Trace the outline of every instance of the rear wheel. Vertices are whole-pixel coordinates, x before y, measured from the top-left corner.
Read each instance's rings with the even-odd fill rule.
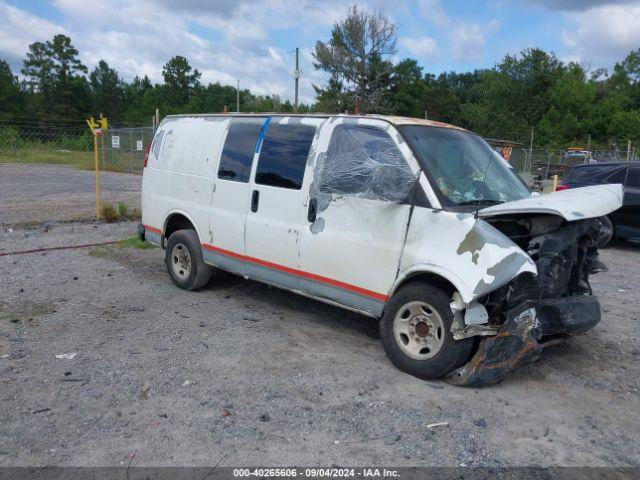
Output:
[[[380,323],[380,332],[382,343],[389,358],[399,369],[417,377],[425,379],[434,379],[441,378],[468,361],[472,353],[474,339],[454,340],[450,331],[453,317],[448,296],[438,288],[424,282],[413,282],[402,287],[392,298]]]
[[[211,275],[211,267],[203,262],[202,255],[202,250],[195,230],[178,230],[171,234],[167,242],[165,253],[165,264],[168,272],[174,283],[179,287],[186,290],[197,290],[205,286],[209,280]]]

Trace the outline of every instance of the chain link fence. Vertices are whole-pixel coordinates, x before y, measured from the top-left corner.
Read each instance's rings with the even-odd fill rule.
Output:
[[[531,188],[548,191],[556,174],[561,181],[573,165],[593,163],[639,161],[638,150],[628,150],[614,149],[606,150],[566,150],[532,149],[519,148],[512,150],[509,161]]]
[[[96,191],[93,135],[84,123],[0,122],[0,224],[35,223],[52,220],[75,220],[96,218],[95,196]],[[98,151],[100,198],[104,211],[102,216],[135,216],[139,210],[141,177],[146,149],[153,137],[153,127],[117,127],[108,129],[98,137]],[[527,183],[535,189],[548,191],[555,175],[561,179],[572,165],[581,163],[623,161],[638,161],[638,150],[625,149],[595,150],[589,151],[513,148],[509,160]]]
[[[88,127],[80,123],[53,124],[29,122],[0,122],[0,225],[35,224],[50,221],[89,220],[96,217],[96,184],[94,146],[94,138]],[[107,130],[105,134],[97,137],[98,141],[100,208],[101,217],[108,219],[123,218],[134,218],[139,215],[141,176],[146,146],[150,141],[154,130],[150,127],[128,127]]]
[[[104,135],[100,138],[102,156],[101,161],[103,170],[142,174],[143,165],[147,147],[152,140],[154,131],[152,127],[128,127],[126,128],[114,128],[108,129]]]

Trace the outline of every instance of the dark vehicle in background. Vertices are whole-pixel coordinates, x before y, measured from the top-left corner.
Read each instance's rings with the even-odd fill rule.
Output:
[[[558,190],[604,184],[624,184],[624,202],[621,208],[600,219],[604,226],[606,232],[599,241],[599,247],[607,245],[615,238],[640,240],[640,162],[619,162],[615,163],[604,163],[576,165],[571,168],[558,187]]]

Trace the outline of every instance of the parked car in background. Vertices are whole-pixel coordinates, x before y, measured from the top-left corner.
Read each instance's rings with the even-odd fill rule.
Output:
[[[619,162],[615,163],[607,163],[576,165],[572,167],[558,187],[558,190],[605,184],[624,184],[624,192],[623,206],[619,209],[600,219],[604,226],[603,235],[599,242],[600,247],[607,246],[614,238],[629,239],[640,239],[640,162]]]

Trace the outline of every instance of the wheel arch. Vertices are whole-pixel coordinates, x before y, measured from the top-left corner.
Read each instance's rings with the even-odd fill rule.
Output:
[[[194,230],[200,242],[201,236],[196,223],[185,211],[175,210],[168,213],[165,219],[162,232],[162,238],[166,239],[174,232],[178,230],[185,229]]]
[[[444,291],[447,295],[452,296],[454,292],[458,291],[462,296],[470,301],[469,297],[470,293],[468,289],[463,287],[461,280],[448,275],[444,272],[436,271],[426,268],[416,268],[399,276],[396,282],[390,292],[389,299],[402,287],[408,283],[419,281],[428,283]]]

